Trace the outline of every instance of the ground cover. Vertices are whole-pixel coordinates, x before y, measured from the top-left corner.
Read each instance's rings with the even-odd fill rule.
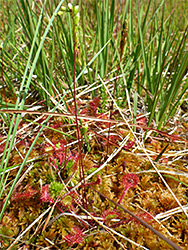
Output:
[[[182,13],[177,23],[179,5],[166,1],[133,2],[129,1],[75,1],[71,3],[60,1],[26,1],[8,2],[1,16],[1,26],[3,30],[1,49],[1,101],[0,105],[1,125],[0,152],[1,156],[0,203],[0,244],[3,249],[188,249],[188,239],[187,189],[188,135],[187,96],[188,77],[187,73],[188,65],[186,16]]]

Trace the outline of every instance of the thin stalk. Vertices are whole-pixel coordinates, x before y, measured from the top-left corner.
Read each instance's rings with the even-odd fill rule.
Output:
[[[114,86],[114,87],[113,91],[112,96],[114,100],[117,86],[117,81],[120,68],[121,63],[124,50],[125,44],[125,39],[127,35],[128,31],[127,30],[126,23],[127,25],[126,21],[124,21],[121,34],[120,48],[121,54],[120,53],[120,58],[117,70],[116,75]],[[111,123],[109,123],[108,139],[107,150],[107,156],[109,153],[109,149],[110,151],[109,144],[110,146],[109,142],[110,132]],[[113,105],[113,101],[112,99],[110,110],[110,118],[109,116],[110,120],[112,117]]]
[[[85,181],[84,171],[83,167],[82,154],[81,149],[82,151],[82,138],[80,136],[80,130],[78,120],[77,106],[76,101],[76,84],[75,77],[76,59],[76,52],[75,48],[76,46],[75,35],[75,30],[74,15],[72,11],[70,9],[70,13],[72,17],[73,23],[73,79],[74,97],[74,102],[75,114],[75,118],[77,134],[78,144],[79,158],[79,162],[80,180],[84,181],[83,182],[83,188],[84,186],[83,195],[85,205],[86,203],[86,198]]]

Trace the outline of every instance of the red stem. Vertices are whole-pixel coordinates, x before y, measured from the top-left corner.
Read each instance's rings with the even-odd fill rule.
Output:
[[[126,187],[124,190],[124,191],[118,203],[119,204],[120,204],[126,193],[129,188]]]

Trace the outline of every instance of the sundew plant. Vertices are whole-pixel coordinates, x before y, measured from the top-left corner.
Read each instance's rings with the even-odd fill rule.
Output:
[[[59,0],[27,0],[5,1],[0,0],[0,26],[1,30],[0,45],[0,231],[0,249],[167,249],[187,250],[188,246],[188,216],[187,209],[188,195],[187,191],[188,183],[187,172],[188,144],[188,19],[186,12],[188,1],[148,0],[137,1],[127,0],[75,0],[71,1]]]

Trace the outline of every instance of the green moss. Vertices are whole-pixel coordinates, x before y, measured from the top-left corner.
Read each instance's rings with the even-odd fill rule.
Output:
[[[52,182],[51,184],[50,182],[49,188],[50,194],[52,198],[56,198],[59,197],[60,193],[61,195],[61,196],[66,192],[62,192],[62,191],[64,188],[64,184],[62,184],[59,182]]]

